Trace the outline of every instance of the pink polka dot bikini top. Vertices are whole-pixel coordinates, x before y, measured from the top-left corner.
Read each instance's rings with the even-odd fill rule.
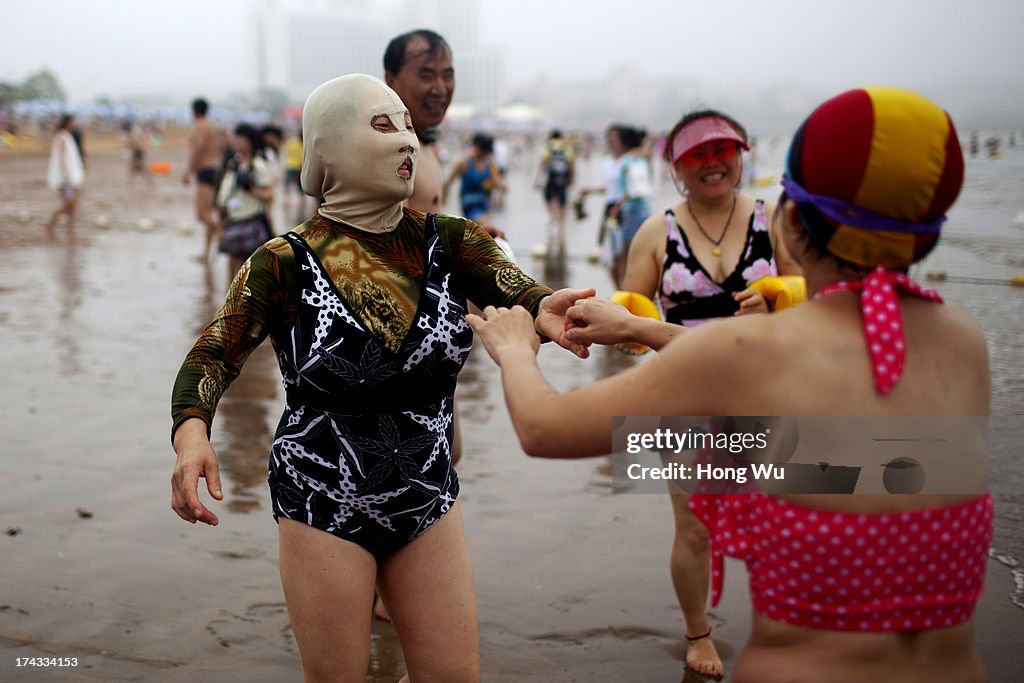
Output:
[[[755,609],[767,617],[795,626],[843,631],[888,632],[950,627],[969,619],[982,592],[994,513],[990,494],[955,506],[884,514],[856,514],[803,507],[762,493],[714,495],[694,494],[688,505],[712,534],[712,605],[719,603],[724,575],[724,554],[744,560],[750,572],[750,591]],[[822,289],[817,296],[845,290],[860,291],[860,304],[877,393],[886,394],[894,388],[904,371],[906,349],[896,290],[941,304],[938,293],[924,290],[905,275],[891,273],[880,267],[859,282],[838,282]]]
[[[887,394],[894,388],[903,373],[906,354],[906,346],[897,294],[897,289],[927,301],[942,303],[940,295],[935,290],[925,290],[905,274],[888,272],[884,267],[880,266],[861,281],[841,281],[826,286],[817,293],[818,298],[837,291],[860,291],[860,302],[865,336],[872,365],[876,390],[879,394]]]
[[[969,619],[983,590],[988,550],[992,535],[993,505],[989,494],[958,505],[898,513],[868,514],[828,511],[800,506],[762,493],[691,496],[690,508],[709,530],[712,538],[712,605],[718,605],[724,576],[724,554],[743,560],[749,569],[750,594],[757,613],[794,626],[843,631],[889,632],[951,627]]]

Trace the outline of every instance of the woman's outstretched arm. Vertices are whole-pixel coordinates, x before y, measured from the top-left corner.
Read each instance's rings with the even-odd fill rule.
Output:
[[[468,315],[467,319],[500,368],[508,411],[524,451],[531,456],[554,458],[579,458],[612,453],[611,419],[616,416],[682,416],[727,414],[738,392],[744,392],[743,382],[756,378],[757,354],[741,353],[757,347],[757,338],[763,337],[764,322],[752,317],[738,318],[691,331],[647,362],[584,387],[563,394],[543,377],[535,355],[540,344],[529,313],[520,307],[505,309],[485,308],[482,316]]]

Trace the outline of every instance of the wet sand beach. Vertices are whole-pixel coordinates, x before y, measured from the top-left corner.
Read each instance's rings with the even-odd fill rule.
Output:
[[[266,485],[267,452],[284,397],[276,364],[268,344],[255,353],[220,405],[213,433],[225,480],[226,501],[215,505],[220,527],[188,526],[169,507],[169,479],[175,458],[169,442],[169,394],[184,355],[219,304],[227,283],[223,257],[207,267],[195,260],[202,239],[192,215],[192,191],[179,182],[184,150],[166,147],[149,155],[175,164],[171,175],[130,182],[123,152],[94,153],[79,214],[78,238],[71,242],[60,226],[55,240],[47,239],[43,225],[57,198],[44,186],[45,157],[0,157],[0,230],[8,254],[0,275],[0,341],[4,381],[0,393],[0,619],[0,681],[236,681],[276,683],[303,679],[277,572],[277,536]],[[496,367],[478,347],[461,375],[459,391],[465,449],[459,468],[463,512],[477,586],[484,681],[677,682],[683,677],[683,623],[667,571],[673,519],[666,496],[613,494],[608,459],[546,462],[523,456],[507,418]],[[991,195],[1006,196],[969,162],[967,188],[950,221],[952,239],[926,265],[966,276],[997,278],[1024,271],[1024,233],[1002,224]],[[994,414],[1021,414],[1024,289],[941,283],[943,297],[968,307],[982,322],[992,353]],[[513,173],[507,211],[497,217],[526,270],[553,286],[597,286],[603,296],[612,292],[603,270],[579,257],[551,268],[529,256],[530,246],[543,241],[545,211],[525,169]],[[1010,569],[993,559],[977,616],[979,645],[992,681],[1016,681],[1024,677],[1024,611],[1012,604],[1015,589]],[[728,562],[724,603],[710,614],[728,671],[749,629],[749,603],[742,564]],[[548,345],[541,350],[542,368],[560,389],[579,387],[637,362],[610,349],[598,349],[584,362]],[[997,498],[996,551],[1008,558],[1023,558],[1022,495]],[[375,621],[369,681],[394,681],[405,671],[391,626]],[[599,200],[593,199],[588,221],[570,224],[571,254],[585,254],[593,246]],[[16,657],[77,657],[75,668],[16,667]],[[1005,160],[1006,188],[1017,188],[1024,179],[1024,150]],[[969,223],[988,220],[998,225],[985,240],[970,240]],[[1004,463],[1002,476],[1024,481],[1024,466]],[[656,209],[673,202],[672,184],[660,187]],[[296,223],[281,218],[279,232]]]

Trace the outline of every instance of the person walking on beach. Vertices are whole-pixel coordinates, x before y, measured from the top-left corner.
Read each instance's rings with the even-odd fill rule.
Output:
[[[549,218],[548,252],[564,257],[565,241],[566,207],[569,188],[573,183],[575,176],[575,162],[574,149],[563,140],[561,131],[556,129],[550,132],[548,141],[542,153],[536,184],[542,191]]]
[[[594,290],[552,292],[522,273],[479,226],[463,218],[419,212],[402,206],[411,194],[420,151],[409,112],[396,93],[376,78],[356,73],[326,82],[307,98],[303,112],[304,145],[302,188],[324,198],[316,217],[260,247],[240,269],[218,314],[186,357],[174,386],[172,440],[177,456],[172,482],[172,507],[183,520],[216,525],[219,519],[198,497],[198,480],[204,478],[212,498],[223,500],[217,458],[208,441],[216,404],[253,349],[268,335],[278,356],[288,399],[271,448],[269,474],[273,512],[279,524],[281,580],[307,681],[364,680],[368,666],[372,604],[376,585],[387,600],[409,671],[406,681],[476,682],[480,677],[476,606],[471,569],[461,522],[458,478],[451,465],[452,407],[456,377],[473,343],[465,318],[467,293],[480,305],[522,305],[534,313],[540,333],[564,345],[565,309]],[[583,347],[569,343],[568,348],[586,357]]]
[[[146,160],[151,134],[150,126],[136,121],[126,121],[127,141],[130,155],[129,164],[129,180],[141,175],[146,179],[147,183],[152,183],[152,175],[147,165]]]
[[[198,98],[193,101],[191,106],[194,119],[193,127],[189,137],[189,161],[182,180],[185,185],[189,184],[193,175],[196,179],[195,208],[197,217],[205,228],[203,252],[197,257],[200,261],[208,264],[214,239],[218,233],[218,224],[214,214],[214,203],[218,186],[223,153],[218,142],[219,136],[218,131],[208,119],[209,104],[204,98]]]
[[[619,185],[616,204],[609,209],[609,216],[618,222],[618,228],[610,231],[613,259],[612,274],[617,286],[628,289],[624,283],[627,264],[633,240],[641,226],[651,213],[650,199],[652,194],[650,163],[645,142],[647,138],[646,130],[630,127],[618,128],[618,136],[623,150],[617,165]]]
[[[493,191],[505,189],[505,184],[493,154],[493,138],[483,133],[478,133],[473,136],[468,155],[453,166],[444,185],[444,193],[446,197],[450,186],[457,178],[460,183],[459,195],[462,215],[485,226],[490,224],[491,212],[490,198]]]
[[[895,88],[868,88],[846,92],[819,106],[799,128],[790,147],[776,221],[789,252],[803,270],[811,301],[778,314],[736,316],[690,330],[667,343],[649,332],[652,326],[603,300],[585,299],[570,308],[568,337],[583,343],[641,343],[662,349],[657,356],[615,376],[563,394],[546,382],[536,362],[537,336],[525,311],[490,308],[468,320],[500,367],[509,411],[525,452],[539,457],[581,457],[611,452],[610,418],[617,415],[934,416],[986,416],[989,411],[989,371],[986,342],[972,316],[910,280],[905,271],[935,248],[943,222],[961,187],[964,164],[955,129],[946,112],[918,94]],[[974,486],[923,495],[698,494],[689,504],[711,533],[713,605],[720,595],[724,553],[746,561],[754,610],[752,633],[731,674],[736,683],[911,681],[977,682],[986,678],[974,641],[973,612],[982,592],[992,527],[992,498],[984,490],[986,456],[983,421],[975,421],[956,462],[958,477],[974,478]]]
[[[56,126],[49,158],[47,178],[47,186],[58,193],[60,203],[46,225],[48,236],[52,238],[55,234],[56,223],[61,215],[66,216],[69,236],[74,237],[79,196],[85,179],[85,169],[78,145],[72,134],[74,127],[74,117],[68,113],[60,117]]]
[[[269,163],[263,155],[263,138],[261,132],[249,124],[241,124],[236,127],[230,146],[234,153],[226,165],[218,191],[216,203],[223,221],[220,231],[219,251],[228,255],[228,267],[229,279],[234,277],[246,259],[273,234],[269,218],[269,213],[277,180]]]
[[[630,127],[620,124],[612,124],[606,131],[605,136],[607,153],[602,161],[602,169],[603,185],[589,188],[582,188],[579,192],[575,203],[581,209],[588,195],[596,193],[603,193],[605,203],[598,231],[597,244],[603,249],[602,254],[606,255],[611,277],[616,289],[622,289],[622,281],[625,270],[625,254],[614,254],[615,240],[622,241],[618,236],[613,237],[612,232],[618,229],[618,221],[619,203],[623,195],[621,179],[621,159],[626,150],[622,136],[623,131]]]

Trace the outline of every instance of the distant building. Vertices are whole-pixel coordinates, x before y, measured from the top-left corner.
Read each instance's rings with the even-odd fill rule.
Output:
[[[443,35],[454,49],[457,80],[454,101],[482,112],[493,112],[506,99],[505,55],[501,49],[480,45],[480,0],[266,0],[258,10],[256,19],[255,46],[259,88],[284,91],[293,102],[303,102],[310,91],[325,81],[343,74],[359,72],[383,77],[382,56],[388,41],[399,33],[416,28],[429,28]]]

